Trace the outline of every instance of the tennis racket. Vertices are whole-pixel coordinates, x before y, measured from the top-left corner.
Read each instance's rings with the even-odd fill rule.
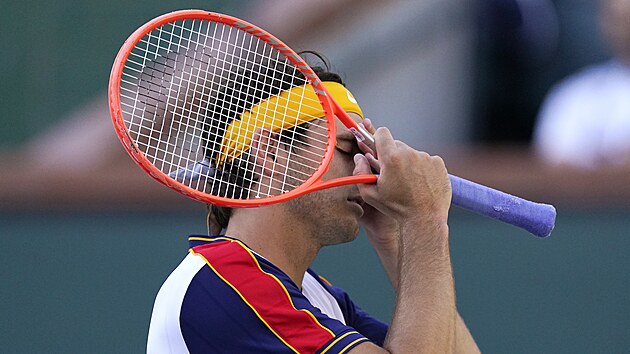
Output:
[[[316,190],[354,183],[376,183],[377,175],[350,176],[326,181],[321,180],[333,156],[336,142],[335,116],[361,140],[374,141],[369,132],[355,122],[331,95],[331,89],[301,57],[275,37],[257,26],[231,16],[199,10],[182,10],[159,16],[137,29],[124,43],[115,60],[110,77],[109,90],[110,111],[116,132],[126,150],[139,166],[156,180],[180,193],[204,203],[232,207],[252,207],[281,202]],[[453,193],[452,203],[457,206],[522,228],[539,237],[549,236],[555,224],[556,212],[554,206],[532,202],[450,175]]]

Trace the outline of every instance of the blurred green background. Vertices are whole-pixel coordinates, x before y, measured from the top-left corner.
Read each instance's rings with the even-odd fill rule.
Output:
[[[187,253],[187,234],[205,233],[204,210],[165,211],[81,211],[71,207],[19,210],[5,205],[0,214],[0,349],[4,353],[144,353],[153,299],[164,279]],[[459,309],[484,353],[630,353],[627,321],[630,314],[629,279],[630,221],[627,208],[591,208],[578,203],[560,207],[556,230],[549,239],[537,239],[516,228],[458,210],[451,211],[451,242]],[[0,17],[0,125],[0,151],[15,151],[62,120],[69,112],[105,92],[113,59],[125,38],[141,24],[158,15],[175,9],[200,8],[247,17],[256,13],[251,1],[124,1],[91,2],[65,0],[49,2],[15,1],[4,4]],[[498,53],[481,28],[473,50],[474,58],[481,63],[472,68],[471,101],[467,118],[474,128],[467,131],[468,141],[527,143],[540,100],[551,83],[582,65],[606,57],[606,50],[597,40],[594,11],[596,0],[552,1],[562,19],[562,33],[554,57],[537,66],[522,65]],[[313,268],[349,292],[362,307],[387,322],[392,312],[393,294],[372,250],[362,236],[356,242],[323,250]],[[483,107],[505,104],[501,112],[486,112]],[[510,102],[497,102],[496,94],[514,97]],[[482,18],[473,7],[467,7],[471,18]],[[346,1],[352,6],[360,3],[383,4],[377,1]],[[3,161],[1,169],[7,172],[13,166]],[[458,1],[443,1],[451,7],[460,6]]]
[[[109,214],[64,215],[42,214],[0,216],[1,282],[0,290],[0,346],[4,353],[137,353],[144,351],[153,300],[162,282],[187,253],[187,233],[205,233],[201,209],[198,215],[146,214],[125,215]],[[547,239],[536,239],[523,231],[455,209],[451,221],[451,243],[459,309],[483,352],[490,353],[625,353],[630,349],[627,324],[630,307],[628,278],[630,239],[627,235],[630,223],[624,211],[593,212],[561,210],[554,236]],[[381,319],[389,321],[392,309],[393,296],[388,282],[365,238],[361,235],[358,240],[350,244],[324,249],[313,268],[349,292],[360,305]]]
[[[0,136],[0,148],[10,148],[47,129],[73,108],[84,103],[98,93],[106,90],[113,61],[122,43],[140,25],[161,14],[180,9],[195,8],[229,12],[236,12],[245,1],[241,0],[225,1],[137,1],[129,2],[117,0],[102,2],[92,2],[76,0],[53,1],[49,2],[28,0],[7,2],[0,13],[2,55],[0,57],[0,96],[2,100],[2,110]]]

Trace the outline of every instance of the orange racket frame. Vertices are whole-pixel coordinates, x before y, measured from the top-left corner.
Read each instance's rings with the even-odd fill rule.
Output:
[[[109,86],[109,107],[115,130],[126,151],[139,166],[155,180],[184,195],[201,202],[231,207],[253,207],[282,202],[314,191],[348,184],[367,183],[375,183],[379,177],[375,175],[348,176],[325,181],[321,180],[322,175],[326,172],[334,153],[336,140],[335,116],[361,140],[366,139],[373,141],[369,133],[349,116],[332,97],[315,73],[299,55],[273,35],[250,23],[228,15],[199,10],[181,10],[162,15],[148,22],[136,30],[123,44],[117,55],[110,75]],[[141,151],[129,134],[123,115],[120,98],[120,82],[127,59],[134,48],[143,37],[152,31],[166,24],[181,20],[204,20],[227,25],[248,33],[265,42],[282,54],[300,71],[311,84],[325,111],[328,124],[328,143],[324,157],[316,171],[302,184],[289,192],[259,199],[235,199],[217,196],[194,189],[172,178],[152,164]]]

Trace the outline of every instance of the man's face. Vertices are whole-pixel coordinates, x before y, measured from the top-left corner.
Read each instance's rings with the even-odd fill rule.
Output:
[[[312,228],[322,246],[347,242],[355,238],[359,230],[359,220],[363,214],[362,202],[356,185],[347,185],[310,193],[285,203],[287,207],[287,212],[294,214],[294,216],[303,226]],[[323,176],[323,181],[352,175],[354,164],[353,158],[355,154],[360,152],[355,137],[341,122],[337,120],[336,127],[336,138],[337,142],[334,154],[328,169]],[[361,118],[357,114],[349,114],[355,121],[360,122]]]

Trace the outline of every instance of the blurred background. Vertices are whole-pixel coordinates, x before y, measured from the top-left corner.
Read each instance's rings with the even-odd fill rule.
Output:
[[[626,67],[630,29],[629,0],[435,0],[204,1],[124,1],[91,2],[63,0],[53,2],[15,1],[4,4],[0,17],[0,329],[1,353],[143,353],[154,297],[165,278],[187,253],[187,234],[205,233],[205,207],[156,183],[137,168],[123,150],[114,133],[109,116],[106,93],[111,66],[118,49],[131,32],[150,19],[173,9],[198,8],[231,14],[267,29],[296,50],[316,50],[330,59],[334,70],[342,74],[365,112],[378,125],[388,125],[398,139],[444,158],[450,173],[532,200],[554,204],[558,210],[557,228],[549,239],[538,239],[517,228],[453,208],[451,219],[451,241],[459,310],[484,353],[630,353],[627,323],[630,312],[629,282],[630,170],[628,164],[630,137],[630,91]],[[354,243],[323,250],[314,268],[334,283],[346,289],[361,306],[387,322],[392,314],[393,294],[377,259],[362,236]]]

